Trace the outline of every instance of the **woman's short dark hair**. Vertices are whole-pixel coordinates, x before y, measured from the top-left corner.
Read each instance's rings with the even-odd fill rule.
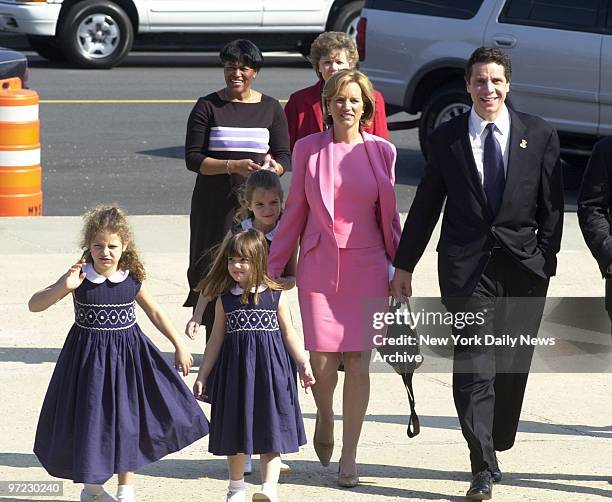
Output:
[[[263,56],[259,48],[254,43],[247,39],[236,39],[225,45],[221,50],[219,56],[223,64],[228,62],[248,66],[258,71],[263,66],[264,60]]]

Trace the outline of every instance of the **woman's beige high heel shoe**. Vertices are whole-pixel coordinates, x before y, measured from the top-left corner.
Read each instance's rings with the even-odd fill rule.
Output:
[[[333,455],[334,441],[327,443],[322,442],[318,440],[318,434],[319,414],[317,410],[315,426],[315,430],[313,440],[313,445],[318,458],[323,466],[328,466]]]
[[[340,464],[338,470],[338,477],[337,482],[338,486],[345,488],[352,488],[356,487],[359,483],[359,478],[357,475],[349,474],[342,474],[340,471]],[[341,463],[342,459],[338,462]]]

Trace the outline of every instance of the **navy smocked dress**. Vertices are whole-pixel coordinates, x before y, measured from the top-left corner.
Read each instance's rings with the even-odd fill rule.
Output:
[[[209,451],[216,455],[279,453],[297,452],[306,441],[301,413],[297,395],[296,377],[282,339],[277,314],[281,292],[265,289],[259,293],[259,304],[255,305],[251,293],[248,304],[241,304],[242,289],[236,286],[232,291],[221,296],[226,318],[226,335],[215,368],[210,391],[212,404],[209,445]]]
[[[127,272],[118,271],[109,278],[99,275],[89,263],[84,269],[87,278],[73,293],[75,318],[56,365],[44,401],[37,428],[34,452],[50,475],[79,482],[101,484],[117,473],[136,470],[192,443],[208,433],[208,422],[197,402],[177,371],[144,334],[136,322],[135,299],[142,285]]]

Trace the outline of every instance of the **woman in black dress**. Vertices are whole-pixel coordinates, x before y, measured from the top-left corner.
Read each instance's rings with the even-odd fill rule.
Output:
[[[290,168],[290,155],[287,122],[282,108],[277,100],[253,89],[252,84],[263,64],[263,57],[258,47],[248,40],[238,39],[227,44],[220,52],[226,86],[222,89],[200,98],[190,114],[187,126],[185,153],[186,167],[198,175],[192,197],[190,219],[190,253],[188,275],[190,290],[184,306],[195,307],[199,295],[193,289],[208,270],[212,261],[210,250],[219,244],[230,228],[235,212],[239,208],[238,193],[248,175],[259,168],[267,168],[281,175]],[[214,310],[212,301],[204,315],[203,321],[208,336],[212,329]]]

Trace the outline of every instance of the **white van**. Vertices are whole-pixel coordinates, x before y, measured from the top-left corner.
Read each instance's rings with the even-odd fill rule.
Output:
[[[0,0],[0,29],[27,35],[31,45],[41,56],[53,60],[67,59],[79,67],[108,68],[118,65],[128,54],[136,37],[142,37],[148,34],[178,34],[185,39],[202,34],[214,35],[218,46],[223,39],[250,38],[257,43],[260,38],[264,39],[266,48],[277,50],[297,49],[306,52],[315,36],[326,30],[345,31],[354,37],[363,0],[36,0]]]

